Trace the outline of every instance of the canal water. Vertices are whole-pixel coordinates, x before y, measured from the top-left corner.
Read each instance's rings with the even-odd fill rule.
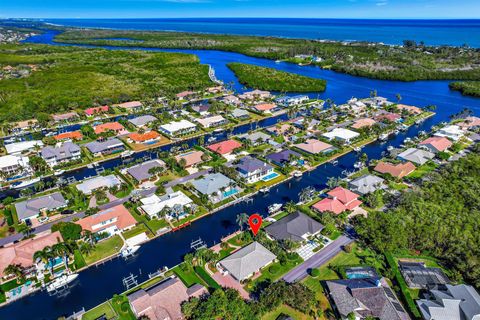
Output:
[[[117,258],[96,267],[92,267],[80,273],[69,293],[62,297],[51,297],[45,292],[39,292],[8,305],[0,309],[0,320],[15,319],[15,320],[54,319],[63,315],[68,315],[83,308],[89,309],[125,290],[121,280],[131,274],[138,276],[139,282],[148,279],[148,274],[166,266],[171,267],[182,261],[183,255],[189,251],[191,242],[200,238],[209,246],[219,242],[221,238],[237,230],[235,218],[241,212],[267,214],[266,208],[273,203],[292,201],[298,201],[298,194],[305,187],[312,186],[317,189],[323,189],[329,177],[341,177],[344,172],[354,170],[353,165],[357,160],[358,154],[353,152],[338,158],[338,165],[325,164],[299,178],[288,181],[272,188],[267,195],[259,194],[252,197],[253,201],[239,203],[197,221],[187,228],[163,236],[143,245],[134,259],[127,261]],[[202,63],[209,64],[215,68],[217,77],[225,82],[234,81],[236,90],[243,91],[241,86],[225,64],[233,61],[264,66],[308,76],[326,79],[328,83],[326,92],[318,94],[320,98],[331,98],[339,104],[353,97],[368,97],[371,90],[377,90],[379,95],[394,100],[397,93],[403,96],[402,102],[422,107],[429,105],[437,105],[436,115],[417,126],[413,126],[384,143],[376,142],[364,147],[362,151],[366,153],[369,159],[379,158],[389,145],[399,146],[405,138],[416,136],[421,129],[428,131],[432,125],[449,120],[449,115],[456,113],[467,107],[471,109],[478,115],[480,111],[480,99],[465,97],[448,89],[448,81],[424,81],[410,82],[382,81],[350,76],[320,69],[315,67],[301,67],[296,65],[249,57],[239,54],[216,51],[172,50],[170,51],[192,53],[198,55]],[[51,43],[54,31],[29,39],[30,42]],[[78,174],[95,174],[83,168]],[[109,165],[114,166],[121,160],[113,160]],[[317,98],[317,92],[309,95]],[[237,130],[250,130],[246,128]],[[273,119],[268,121],[277,122]]]

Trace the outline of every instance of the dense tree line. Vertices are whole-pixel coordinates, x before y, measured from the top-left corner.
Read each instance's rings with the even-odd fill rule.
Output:
[[[453,82],[449,84],[450,89],[460,91],[463,95],[467,95],[471,96],[480,97],[480,81],[469,81],[467,82],[464,81],[460,82]]]
[[[396,206],[385,212],[371,212],[367,218],[359,218],[356,228],[362,239],[377,250],[384,252],[406,249],[420,252],[434,256],[444,263],[446,267],[452,269],[454,277],[458,279],[462,278],[480,288],[480,212],[480,156],[477,152],[445,166],[426,177],[420,187],[416,191],[403,193]]]

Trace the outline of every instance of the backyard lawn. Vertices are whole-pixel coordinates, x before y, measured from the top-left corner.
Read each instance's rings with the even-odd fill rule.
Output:
[[[123,232],[123,235],[125,239],[128,239],[143,233],[146,233],[149,238],[153,237],[153,235],[151,232],[144,223],[141,223],[139,224],[133,228],[127,231]]]
[[[114,310],[118,315],[118,320],[136,320],[136,318],[131,309],[127,298],[125,295],[115,295],[111,300],[111,304]]]
[[[99,318],[104,315],[107,319],[111,319],[115,318],[117,314],[115,312],[109,302],[108,301],[104,303],[92,309],[91,309],[84,314],[82,316],[82,320],[94,320]]]
[[[311,317],[300,312],[286,305],[282,305],[280,306],[274,310],[264,315],[261,319],[264,320],[276,320],[280,315],[284,315],[289,316],[293,319],[296,320],[305,320],[312,319]]]
[[[325,265],[319,268],[320,273],[317,279],[322,280],[331,280],[339,278],[336,272],[332,270],[329,266],[340,266],[357,265],[361,263],[361,259],[357,255],[358,247],[355,245],[350,253],[343,251],[338,254]]]
[[[198,283],[199,284],[205,285],[203,282],[197,275],[192,268],[189,267],[187,271],[184,271],[181,267],[181,265],[179,265],[172,269],[172,270],[182,281],[185,285],[185,286],[189,287],[193,285]]]
[[[270,280],[272,282],[276,281],[292,269],[303,261],[299,256],[297,259],[291,260],[289,259],[283,266],[280,262],[276,262],[268,266],[261,271],[261,275],[253,281],[246,286],[246,290],[250,290],[254,289],[256,284],[262,282],[266,280]]]
[[[310,276],[307,276],[303,281],[302,279],[302,283],[314,292],[315,292],[315,296],[317,301],[318,301],[319,305],[324,312],[329,309],[331,309],[330,306],[328,299],[325,295],[321,284],[321,280],[314,278]]]
[[[85,262],[89,265],[112,255],[116,253],[120,250],[123,245],[123,240],[117,235],[112,237],[101,242],[97,243],[93,251],[89,254],[85,256]]]

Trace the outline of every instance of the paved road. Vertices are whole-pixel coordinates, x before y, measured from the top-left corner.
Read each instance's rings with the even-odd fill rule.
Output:
[[[79,219],[85,216],[85,212],[78,212],[50,222],[41,225],[34,228],[32,234],[38,234],[50,230],[53,224],[60,222],[70,222],[77,217]],[[24,233],[17,233],[0,239],[0,247],[13,242],[20,240],[24,237]],[[106,204],[99,206],[99,210],[104,210],[129,201],[130,196],[125,197],[117,199],[110,202]],[[156,189],[156,187],[145,190],[138,191],[137,195],[145,197],[154,193]]]
[[[314,268],[318,268],[326,263],[339,253],[342,249],[342,247],[354,241],[353,237],[349,235],[342,235],[330,244],[297,267],[292,270],[283,277],[284,281],[291,283],[299,281],[306,277],[308,274],[308,270]]]

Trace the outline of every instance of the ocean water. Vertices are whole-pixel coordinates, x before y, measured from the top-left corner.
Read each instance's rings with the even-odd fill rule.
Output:
[[[81,27],[144,30],[155,30],[234,34],[239,35],[254,35],[346,41],[359,41],[382,42],[388,44],[402,44],[403,40],[414,40],[418,42],[422,41],[430,45],[443,45],[460,46],[466,44],[472,47],[480,47],[480,19],[474,20],[375,20],[353,19],[330,19],[254,18],[188,18],[183,19],[48,19],[43,21],[50,23],[68,26]]]

